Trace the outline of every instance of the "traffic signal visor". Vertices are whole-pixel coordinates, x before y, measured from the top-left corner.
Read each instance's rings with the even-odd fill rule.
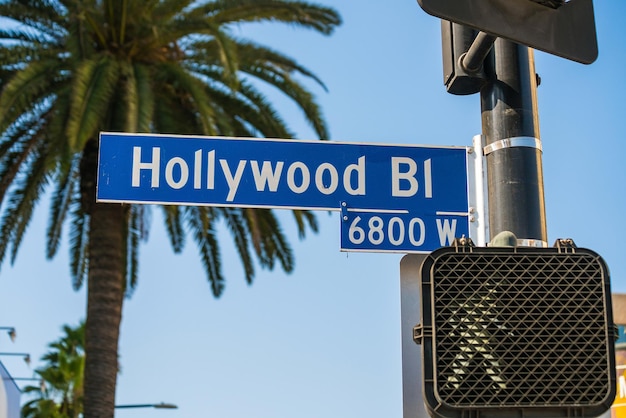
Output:
[[[592,0],[425,0],[418,0],[419,5],[429,14],[457,23],[546,52],[589,65],[596,60],[598,53],[596,32]]]

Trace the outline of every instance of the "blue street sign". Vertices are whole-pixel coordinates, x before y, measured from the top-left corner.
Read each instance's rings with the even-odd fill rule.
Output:
[[[430,241],[430,229],[436,228],[441,213],[463,214],[467,219],[468,205],[467,155],[466,147],[444,147],[381,145],[314,141],[136,134],[101,133],[98,170],[97,201],[112,202],[327,210],[339,211],[341,202],[345,202],[351,217],[362,211],[368,214],[390,211],[409,215],[385,217],[387,227],[399,234],[399,223],[395,218],[402,218],[408,242],[420,242],[419,228],[421,219],[427,232],[423,244]],[[355,244],[358,248],[368,241],[378,250],[385,250],[386,244],[376,244],[379,240],[375,238]],[[457,225],[457,231],[466,234],[467,227]],[[388,235],[394,244],[400,239],[395,235]],[[395,247],[386,250],[403,250]],[[377,232],[367,232],[373,237]]]
[[[411,253],[430,252],[440,247],[451,245],[455,237],[469,236],[469,223],[467,209],[462,212],[455,212],[437,211],[434,215],[417,212],[401,211],[383,211],[375,212],[346,208],[342,211],[341,226],[341,250],[348,251],[391,252]]]

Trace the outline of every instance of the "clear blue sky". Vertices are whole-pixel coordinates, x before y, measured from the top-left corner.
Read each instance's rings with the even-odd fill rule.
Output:
[[[179,410],[119,410],[117,417],[208,417],[237,418],[402,417],[399,261],[400,254],[340,253],[338,214],[318,213],[321,232],[298,242],[289,212],[283,213],[284,226],[293,238],[297,264],[293,275],[259,270],[253,286],[247,286],[232,246],[225,244],[223,258],[228,285],[222,299],[213,299],[192,241],[182,255],[173,255],[165,238],[160,214],[155,210],[150,242],[142,248],[139,286],[133,297],[126,301],[121,334],[117,404],[168,402],[179,404]],[[459,97],[447,94],[442,84],[439,20],[424,13],[415,0],[357,1],[335,2],[345,22],[331,38],[280,26],[241,26],[241,35],[253,37],[293,56],[322,78],[329,92],[313,87],[324,109],[333,140],[398,144],[470,145],[472,136],[481,132],[478,96]],[[595,1],[599,48],[599,60],[588,66],[536,52],[537,70],[543,81],[538,91],[549,241],[570,236],[580,246],[598,251],[610,265],[613,292],[626,292],[622,236],[626,233],[623,210],[626,205],[626,140],[624,132],[626,85],[623,74],[626,52],[623,29],[626,2]],[[5,334],[0,334],[0,351],[31,352],[35,367],[49,342],[59,337],[62,324],[76,324],[85,314],[85,291],[73,292],[68,272],[67,239],[54,262],[45,260],[43,243],[48,211],[47,201],[39,207],[14,266],[5,263],[0,273],[0,326],[16,326],[19,338],[13,344]],[[300,116],[287,102],[280,100],[282,110],[301,140],[315,138]],[[29,376],[33,372],[17,359],[1,358],[15,377]]]

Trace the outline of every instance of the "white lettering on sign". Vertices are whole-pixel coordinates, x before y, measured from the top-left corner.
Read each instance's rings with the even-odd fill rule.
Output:
[[[372,250],[378,247],[386,251],[404,250],[417,251],[442,246],[451,245],[459,231],[457,227],[460,223],[459,219],[465,217],[459,214],[454,218],[447,216],[427,219],[398,211],[391,211],[380,213],[355,210],[348,209],[344,216],[342,226],[342,245],[344,249],[365,248]]]
[[[243,172],[247,162],[246,160],[240,160],[236,171],[234,175],[231,173],[228,161],[224,159],[219,160],[221,166],[229,188],[229,191],[226,200],[229,201],[233,201],[243,175]]]
[[[416,161],[407,157],[392,157],[392,196],[397,197],[412,197],[419,191],[419,184],[416,175],[418,171],[418,166]],[[431,160],[429,159],[424,162],[424,176],[425,198],[432,198],[432,169]]]
[[[366,190],[365,185],[365,156],[361,156],[363,157],[358,158],[358,163],[348,165],[343,175],[343,182],[345,190],[351,195],[365,195]],[[356,175],[356,187],[352,187],[352,176],[354,172]]]
[[[432,198],[432,163],[431,159],[428,159],[424,161],[424,175],[425,193],[425,197],[428,198]]]
[[[134,147],[133,150],[132,182],[132,187],[140,187],[140,170],[144,169],[148,169],[152,171],[151,182],[151,187],[155,188],[159,186],[160,151],[160,148],[156,147],[152,148],[152,162],[141,163],[141,147]]]
[[[167,184],[174,189],[179,189],[183,187],[187,183],[189,172],[187,163],[182,158],[178,157],[174,157],[168,161],[165,171],[165,176]],[[174,180],[174,170],[178,166],[179,176],[178,180]]]
[[[336,169],[332,164],[328,163],[323,163],[317,168],[315,176],[315,182],[316,186],[321,193],[328,195],[332,194],[336,189],[338,185],[338,173]],[[327,184],[323,182],[325,173],[328,173],[329,180]]]
[[[253,181],[257,192],[278,192],[282,181],[293,193],[302,194],[312,187],[320,193],[330,195],[334,193],[342,186],[344,191],[353,196],[364,196],[366,192],[366,156],[360,156],[356,162],[348,164],[343,170],[328,162],[323,162],[315,167],[310,167],[302,161],[294,161],[285,169],[286,161],[268,161],[246,160],[232,161],[217,157],[215,149],[205,153],[201,148],[193,153],[193,158],[188,161],[178,155],[162,162],[160,147],[152,147],[150,157],[142,161],[142,146],[133,146],[131,183],[133,187],[141,187],[142,171],[149,171],[150,185],[153,189],[161,187],[161,174],[169,187],[176,190],[181,189],[191,181],[193,189],[199,190],[204,187],[208,190],[215,190],[216,176],[221,174],[226,183],[227,189],[226,201],[233,202],[242,184]],[[413,197],[422,189],[424,198],[433,198],[432,163],[430,159],[423,161],[421,177],[419,163],[410,157],[391,157],[391,197]],[[445,224],[440,227],[440,235],[454,234],[454,225]],[[397,234],[405,235],[404,227],[394,221],[392,227]],[[423,234],[415,236],[409,234],[411,241],[420,242]],[[411,228],[419,227],[419,221],[414,222]]]
[[[261,192],[265,190],[266,185],[271,192],[276,192],[278,188],[280,177],[284,163],[283,161],[278,161],[273,169],[270,161],[264,161],[260,170],[258,162],[253,160],[251,163],[253,174],[257,191]]]
[[[287,174],[287,182],[290,189],[295,193],[299,194],[304,192],[308,189],[310,182],[310,175],[309,171],[307,167],[304,163],[300,162],[295,162],[289,166]],[[296,170],[299,170],[302,178],[300,185],[296,185],[295,180]]]
[[[215,165],[215,150],[208,152],[207,173],[207,189],[212,190],[214,189],[215,185],[214,181],[215,177],[214,175]],[[200,170],[201,172],[201,167]]]
[[[455,237],[456,232],[457,220],[455,219],[449,220],[451,219],[437,219],[436,222],[441,246],[451,245]]]
[[[424,244],[425,236],[425,225],[423,221],[419,218],[413,218],[409,223],[409,237],[411,244],[415,247],[419,247]],[[416,240],[416,226],[419,233],[417,236],[418,237]]]
[[[377,246],[382,244],[386,240],[394,247],[399,247],[404,245],[407,239],[411,246],[417,248],[421,247],[424,243],[426,239],[426,226],[423,220],[418,217],[414,217],[407,221],[400,217],[396,216],[390,218],[386,221],[380,216],[363,215],[355,217],[350,224],[348,231],[348,239],[354,245],[360,245],[367,241],[370,244]],[[440,219],[436,219],[438,224]],[[456,219],[454,223],[456,226]]]

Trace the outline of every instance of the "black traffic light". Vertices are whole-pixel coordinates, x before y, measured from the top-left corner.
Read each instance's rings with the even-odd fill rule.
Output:
[[[476,71],[472,71],[465,68],[462,63],[462,55],[467,52],[476,37],[477,32],[471,28],[459,24],[444,20],[441,21],[442,41],[442,50],[444,82],[447,91],[452,94],[459,95],[467,95],[477,93],[485,83],[487,78],[481,65]]]
[[[433,417],[596,417],[609,409],[615,396],[616,386],[614,344],[616,331],[613,323],[608,269],[601,257],[592,251],[562,244],[556,248],[503,248],[460,246],[437,249],[424,260],[420,274],[422,297],[422,323],[414,328],[414,340],[422,346],[424,403]]]
[[[582,63],[589,64],[596,60],[598,53],[596,32],[592,0],[424,0],[417,0],[421,7],[430,14],[454,22],[540,50]]]

